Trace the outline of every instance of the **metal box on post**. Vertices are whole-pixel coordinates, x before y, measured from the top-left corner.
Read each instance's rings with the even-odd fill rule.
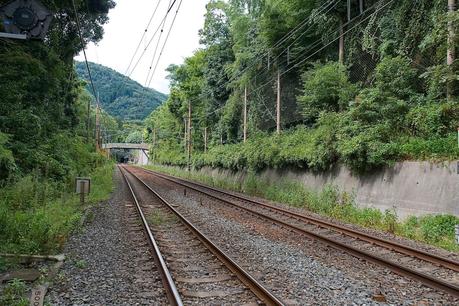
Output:
[[[85,195],[89,194],[91,189],[91,179],[86,177],[77,177],[75,180],[75,192],[80,195],[80,200],[81,204],[84,204],[85,200]]]

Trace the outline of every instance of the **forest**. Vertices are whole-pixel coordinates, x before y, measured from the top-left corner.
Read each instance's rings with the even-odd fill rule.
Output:
[[[91,108],[88,115],[87,106],[93,98],[84,90],[85,83],[76,77],[73,58],[90,42],[99,42],[103,35],[103,25],[108,22],[107,12],[116,5],[112,0],[75,0],[76,11],[81,21],[82,44],[78,31],[75,12],[71,0],[42,0],[43,4],[53,12],[53,21],[44,41],[0,39],[0,226],[0,252],[17,252],[32,253],[49,252],[62,245],[67,234],[77,223],[82,212],[78,199],[73,193],[73,183],[76,176],[92,176],[96,187],[89,201],[101,200],[110,193],[112,186],[111,175],[113,167],[96,149],[93,135],[95,108]],[[117,127],[117,121],[103,112],[102,119],[109,126]],[[9,1],[0,0],[0,6]]]
[[[204,166],[258,170],[268,167],[283,167],[290,166],[322,171],[341,164],[356,172],[364,173],[404,160],[447,160],[458,158],[457,133],[459,114],[458,85],[458,61],[447,64],[447,49],[459,48],[458,35],[448,38],[448,26],[458,32],[459,13],[449,11],[446,0],[379,0],[351,1],[351,10],[347,9],[347,1],[331,0],[232,0],[226,1],[212,0],[207,6],[204,25],[200,33],[201,47],[181,65],[171,65],[168,69],[172,92],[167,101],[146,119],[153,148],[152,158],[156,163],[185,166],[188,162],[196,168]],[[277,100],[279,96],[280,123],[277,127]],[[190,135],[190,159],[187,150],[187,130]],[[248,132],[245,140],[244,126]],[[187,121],[191,117],[190,129]]]
[[[89,63],[95,86],[98,90],[101,107],[110,115],[121,120],[144,120],[151,112],[165,101],[167,96],[152,89],[141,86],[140,84],[107,67],[93,63]],[[76,67],[77,75],[88,82],[86,89],[90,92],[89,80],[86,65],[82,62],[76,62]]]

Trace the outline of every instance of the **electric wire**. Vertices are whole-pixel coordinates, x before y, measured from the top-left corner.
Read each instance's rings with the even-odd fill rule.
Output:
[[[164,51],[173,28],[179,11],[182,4],[183,0],[181,0],[178,6],[171,25],[168,32],[158,58],[150,79],[147,86],[150,86],[151,83],[158,66],[159,63]]]
[[[167,20],[167,18],[165,18],[162,22],[161,27],[160,34],[158,38],[158,41],[154,50],[154,51],[150,65],[148,70],[147,77],[145,82],[145,86],[147,86],[150,74],[151,73],[153,64],[156,57],[157,52],[161,41],[162,36],[164,32],[164,28],[166,24]],[[169,2],[168,7],[169,7],[172,1],[173,0],[169,0]]]
[[[78,34],[81,42],[83,54],[84,54],[85,63],[89,78],[94,97],[96,98],[97,97],[97,93],[93,80],[87,57],[87,55],[85,49],[85,45],[84,40],[82,35],[81,26],[78,14],[74,0],[72,0],[73,10],[74,10],[75,18],[77,26]],[[98,105],[98,100],[97,103]]]
[[[147,33],[153,19],[156,14],[157,11],[162,0],[158,0],[158,2],[147,24],[139,42],[137,46],[133,55],[132,56],[128,66],[125,73],[126,74],[128,73],[131,66],[137,53],[138,52],[143,41]]]
[[[128,77],[130,77],[135,70],[138,65],[148,49],[154,38],[158,32],[160,28],[163,21],[165,20],[177,1],[178,0],[173,0],[172,4],[171,4],[162,20],[161,19],[160,25],[156,30],[155,32],[149,41],[138,59],[136,63],[128,74]]]
[[[293,65],[293,66],[281,73],[281,77],[299,66],[315,55],[329,46],[337,40],[338,40],[341,35],[340,34],[337,38],[333,39],[322,47],[298,62]],[[387,3],[380,7],[368,16],[364,18],[352,27],[346,30],[342,35],[345,35],[351,31],[377,13],[384,8],[393,2],[395,0],[391,0],[387,2]],[[251,91],[250,94],[259,90],[265,87],[269,84],[273,82],[273,80],[270,80],[258,87],[254,90]],[[383,1],[384,0],[380,0],[378,3],[373,6],[374,8],[378,4],[382,3]]]

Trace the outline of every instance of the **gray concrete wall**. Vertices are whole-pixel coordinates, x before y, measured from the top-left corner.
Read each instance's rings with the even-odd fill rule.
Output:
[[[378,172],[362,176],[354,175],[344,167],[340,167],[334,170],[319,174],[315,174],[306,170],[290,169],[267,169],[259,174],[260,178],[273,182],[285,179],[300,182],[310,189],[320,191],[325,186],[330,184],[336,186],[341,190],[354,194],[358,205],[362,207],[374,207],[383,211],[394,207],[401,219],[411,215],[417,215],[447,213],[459,216],[459,176],[457,172],[457,162],[442,163],[416,162],[402,162]],[[215,177],[223,177],[236,181],[242,180],[246,176],[245,172],[235,173],[227,170],[204,168],[202,171]]]

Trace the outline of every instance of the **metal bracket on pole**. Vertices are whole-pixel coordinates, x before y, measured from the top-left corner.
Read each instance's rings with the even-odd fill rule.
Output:
[[[0,38],[17,39],[23,40],[27,40],[28,39],[28,35],[26,34],[13,34],[4,32],[0,32]]]

